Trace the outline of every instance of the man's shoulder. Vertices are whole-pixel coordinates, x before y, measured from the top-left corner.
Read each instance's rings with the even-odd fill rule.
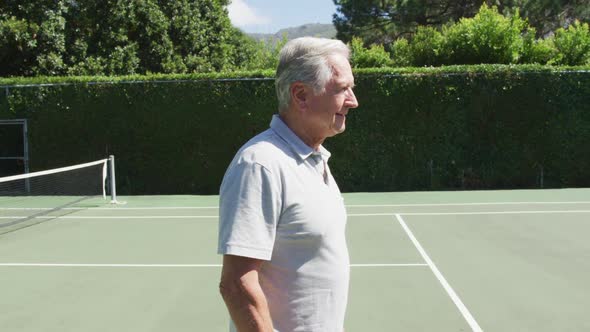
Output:
[[[236,156],[239,162],[253,163],[258,164],[270,169],[274,165],[286,159],[290,159],[293,157],[285,141],[270,128],[254,137],[241,147]]]

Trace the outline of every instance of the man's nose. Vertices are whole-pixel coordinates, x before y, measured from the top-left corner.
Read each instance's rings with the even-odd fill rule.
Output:
[[[348,94],[348,96],[346,102],[346,107],[351,108],[356,108],[360,105],[359,104],[354,93],[352,89],[349,89]]]

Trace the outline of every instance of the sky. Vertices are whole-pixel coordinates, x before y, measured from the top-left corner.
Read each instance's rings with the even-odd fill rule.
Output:
[[[332,23],[332,17],[336,10],[333,0],[233,0],[228,7],[229,16],[233,25],[248,33],[275,33],[280,29],[299,26],[308,23]]]

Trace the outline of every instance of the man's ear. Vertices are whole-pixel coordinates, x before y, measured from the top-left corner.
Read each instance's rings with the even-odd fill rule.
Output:
[[[308,89],[306,85],[300,82],[296,82],[292,84],[290,89],[291,97],[292,102],[297,106],[297,109],[302,110],[306,110],[308,106],[307,107],[308,95]]]

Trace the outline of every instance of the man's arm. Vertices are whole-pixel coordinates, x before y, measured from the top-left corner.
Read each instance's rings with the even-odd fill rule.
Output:
[[[245,257],[229,255],[224,255],[222,272],[220,286],[220,292],[236,327],[239,332],[273,332],[272,322],[266,298],[260,286],[258,275],[261,265],[263,261],[256,259]]]

